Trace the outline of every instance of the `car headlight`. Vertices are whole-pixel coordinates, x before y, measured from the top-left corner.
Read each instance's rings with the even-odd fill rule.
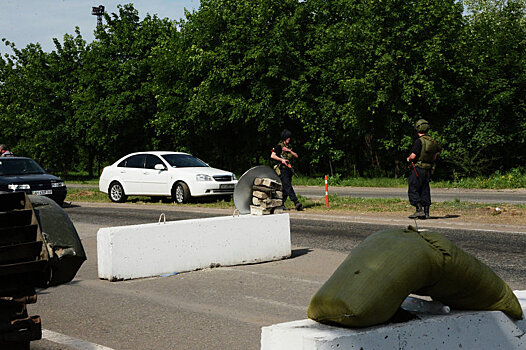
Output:
[[[28,184],[9,184],[7,188],[13,191],[22,190],[28,190],[30,189],[30,185]]]
[[[232,180],[237,180],[236,175],[232,173]]]
[[[196,181],[213,181],[212,177],[208,175],[202,174],[197,174],[196,177]]]
[[[65,187],[65,183],[63,182],[53,182],[52,184],[51,182],[51,187],[54,188],[61,187]]]

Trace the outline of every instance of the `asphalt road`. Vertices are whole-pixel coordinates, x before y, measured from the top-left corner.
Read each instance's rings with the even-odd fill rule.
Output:
[[[522,204],[526,203],[526,189],[482,190],[484,189],[434,188],[431,183],[431,188],[432,200],[438,202],[459,200],[464,201],[486,203],[501,203]],[[332,195],[344,196],[360,198],[394,198],[407,199],[407,188],[387,188],[365,187],[335,187],[330,186],[328,193]],[[298,194],[308,198],[316,198],[325,197],[325,188],[322,186],[294,186],[295,192]],[[68,187],[75,188],[98,188],[98,185],[86,185],[68,184]]]
[[[168,277],[149,278],[118,282],[98,280],[96,259],[96,232],[101,227],[157,222],[161,213],[165,213],[167,221],[226,215],[230,213],[224,210],[182,209],[176,206],[109,205],[105,206],[83,204],[65,208],[79,232],[89,258],[72,283],[41,291],[37,303],[28,307],[30,315],[40,314],[45,331],[44,339],[32,343],[32,349],[161,349],[259,349],[261,326],[305,318],[310,298],[354,247],[370,234],[393,225],[393,221],[378,220],[373,223],[361,223],[350,217],[321,217],[304,212],[291,214],[291,234],[293,253],[290,259],[275,262],[200,270]],[[526,230],[515,229],[502,231],[453,227],[446,229],[437,228],[436,222],[430,228],[443,233],[455,243],[487,264],[514,289],[526,290]],[[410,223],[409,219],[394,223],[398,226]],[[427,228],[424,221],[419,228]]]

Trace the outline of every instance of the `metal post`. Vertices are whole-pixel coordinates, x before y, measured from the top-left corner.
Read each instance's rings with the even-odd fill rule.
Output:
[[[101,26],[102,24],[102,18],[104,14],[105,8],[103,5],[99,5],[98,7],[92,7],[92,15],[96,15],[97,17],[97,26]]]
[[[325,175],[325,187],[326,203],[326,207],[329,207],[329,203],[328,190],[328,177],[329,176]]]

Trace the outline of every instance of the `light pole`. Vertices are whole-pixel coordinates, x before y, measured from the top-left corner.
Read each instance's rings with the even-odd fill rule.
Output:
[[[102,15],[103,17],[105,7],[102,5],[97,6],[99,7],[92,7],[92,15],[96,15],[97,17],[97,26],[103,25],[102,24]]]

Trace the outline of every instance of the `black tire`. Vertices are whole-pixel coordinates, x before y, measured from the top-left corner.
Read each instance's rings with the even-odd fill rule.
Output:
[[[115,181],[110,184],[108,192],[108,195],[111,201],[119,203],[125,202],[127,199],[127,195],[126,195],[122,186],[119,182]]]
[[[176,183],[172,191],[172,196],[174,201],[179,204],[187,203],[190,199],[191,197],[189,189],[187,185],[183,182],[180,182]]]

